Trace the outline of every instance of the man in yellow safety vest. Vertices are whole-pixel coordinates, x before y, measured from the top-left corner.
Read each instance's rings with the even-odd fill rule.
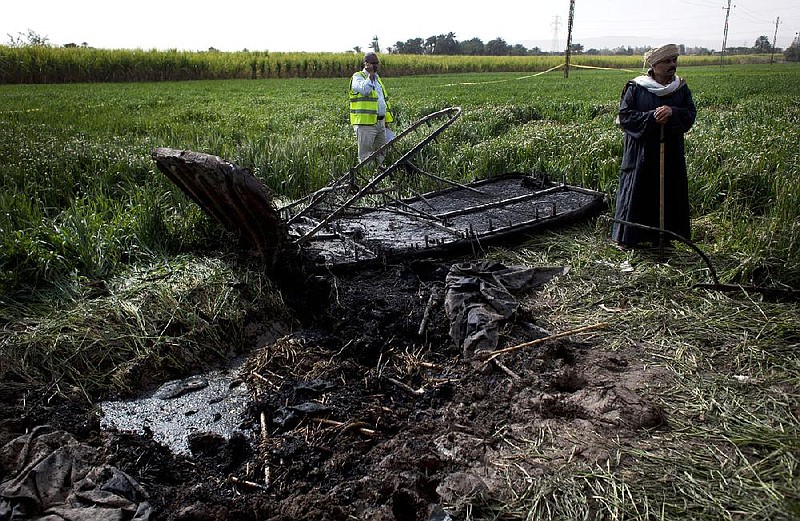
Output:
[[[367,52],[364,57],[364,68],[352,75],[350,87],[350,122],[354,129],[357,138],[359,163],[363,162],[375,151],[386,143],[387,123],[393,122],[388,92],[378,73],[379,59],[375,52]],[[377,167],[381,169],[385,154],[379,154],[375,159]]]

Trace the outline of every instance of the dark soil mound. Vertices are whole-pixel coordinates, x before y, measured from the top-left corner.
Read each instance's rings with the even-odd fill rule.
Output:
[[[275,341],[257,340],[242,375],[253,393],[250,417],[256,440],[199,433],[190,438],[191,457],[177,456],[145,436],[101,431],[96,413],[76,403],[23,395],[4,388],[0,441],[5,442],[33,426],[48,423],[106,451],[108,462],[135,478],[147,492],[159,520],[333,520],[360,519],[409,521],[458,518],[470,502],[474,517],[484,502],[511,497],[527,475],[536,475],[566,464],[594,464],[609,457],[605,440],[628,437],[663,423],[662,411],[642,399],[636,390],[659,377],[637,362],[636,353],[605,352],[602,345],[555,340],[506,354],[490,363],[464,357],[449,335],[450,324],[440,302],[430,295],[440,294],[450,264],[423,262],[328,276],[322,282],[330,288],[328,300],[302,303],[301,290],[292,300],[299,322],[292,333]],[[536,293],[529,294],[502,328],[499,349],[546,336],[547,317],[534,316]],[[532,440],[538,440],[547,457],[523,456]]]

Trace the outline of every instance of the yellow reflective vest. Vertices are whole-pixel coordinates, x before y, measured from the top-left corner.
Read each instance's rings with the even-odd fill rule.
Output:
[[[350,103],[350,121],[351,125],[374,125],[378,120],[378,96],[377,91],[373,90],[369,95],[365,96],[353,90],[351,85],[349,97]],[[378,75],[378,81],[383,91],[386,108],[385,123],[393,122],[393,117],[390,108],[389,96],[385,86]],[[362,70],[357,74],[361,74],[363,78],[367,78],[367,73]]]

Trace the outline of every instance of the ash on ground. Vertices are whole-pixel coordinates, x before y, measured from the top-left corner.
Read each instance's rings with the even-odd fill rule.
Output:
[[[293,297],[297,319],[288,333],[277,339],[257,336],[259,330],[269,331],[270,324],[252,323],[254,346],[238,373],[244,384],[224,387],[226,393],[248,392],[246,411],[231,411],[229,420],[251,435],[193,435],[188,442],[190,454],[173,452],[152,434],[100,429],[99,418],[73,403],[31,413],[2,424],[4,440],[46,419],[107,450],[107,462],[134,478],[149,494],[149,503],[160,520],[333,520],[426,521],[480,516],[484,504],[499,504],[522,494],[531,481],[569,466],[621,465],[613,456],[617,444],[643,436],[664,424],[664,413],[644,397],[644,388],[669,384],[670,378],[663,370],[643,363],[635,345],[611,351],[591,336],[575,336],[509,352],[489,363],[466,355],[450,336],[450,323],[441,302],[431,296],[442,292],[452,264],[427,261],[328,275],[328,301],[303,303],[301,287]],[[499,325],[497,350],[547,336],[550,326],[539,290],[518,294],[519,306]],[[536,457],[520,457],[535,451]]]

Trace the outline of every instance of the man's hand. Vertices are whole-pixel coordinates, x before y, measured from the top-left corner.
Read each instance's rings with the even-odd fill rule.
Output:
[[[657,123],[662,124],[666,124],[669,120],[672,114],[672,110],[670,106],[665,105],[657,108],[654,112],[654,116]]]

